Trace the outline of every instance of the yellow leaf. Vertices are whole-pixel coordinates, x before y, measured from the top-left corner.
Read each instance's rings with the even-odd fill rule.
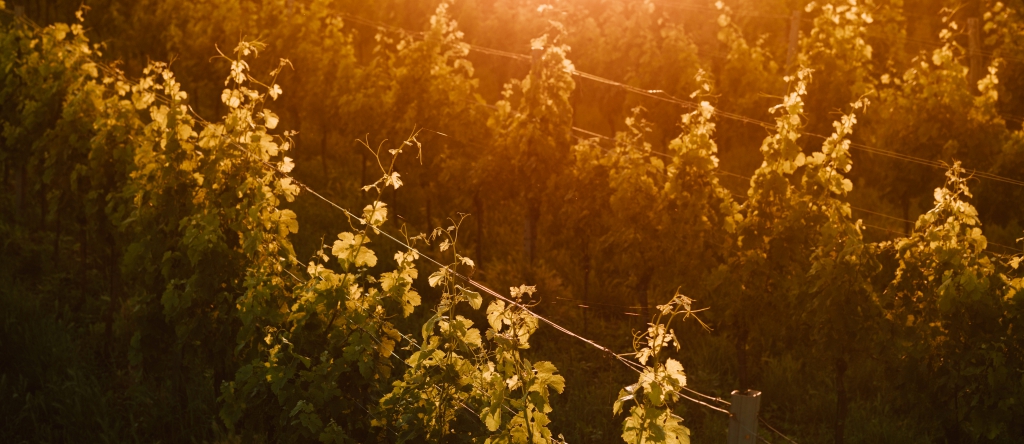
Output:
[[[443,269],[431,274],[428,278],[428,283],[431,287],[435,287],[442,281],[445,276],[445,270]]]
[[[269,110],[264,110],[265,126],[269,129],[275,129],[279,122],[279,117],[274,113]]]
[[[414,290],[409,290],[404,294],[402,298],[403,306],[403,316],[407,317],[414,311],[414,307],[420,306],[421,302],[421,296]]]
[[[387,220],[387,213],[386,204],[382,202],[377,201],[371,205],[367,205],[364,209],[364,218],[365,222],[374,227],[380,226],[382,224]]]
[[[376,265],[377,259],[373,251],[364,246],[370,241],[362,235],[354,235],[348,232],[338,234],[339,239],[332,245],[332,254],[343,264],[351,261],[356,267],[365,266],[372,267]]]
[[[669,358],[666,363],[666,369],[670,377],[676,380],[679,386],[686,386],[686,378],[681,363],[671,358]]]

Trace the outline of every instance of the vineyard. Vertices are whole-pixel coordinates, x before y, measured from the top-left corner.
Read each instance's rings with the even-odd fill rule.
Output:
[[[719,0],[0,0],[0,442],[137,442],[822,443],[1015,443],[1024,438],[1024,6],[1022,0]]]

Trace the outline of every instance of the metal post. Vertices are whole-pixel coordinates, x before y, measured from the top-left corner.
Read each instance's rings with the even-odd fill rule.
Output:
[[[533,207],[532,197],[530,191],[528,190],[524,192],[525,217],[524,222],[524,248],[525,258],[528,264],[532,266],[534,261],[535,251],[536,230],[537,230],[536,224],[539,218],[539,211]],[[529,75],[533,82],[538,82],[541,77],[540,71],[542,59],[545,49],[539,46],[533,46],[531,49],[531,70]],[[532,141],[532,136],[527,139],[527,147]],[[527,186],[532,189],[532,179]]]
[[[761,398],[761,392],[757,391],[749,390],[743,395],[738,390],[732,391],[728,437],[728,444],[755,444],[757,441],[758,412]]]
[[[791,19],[789,41],[786,65],[787,68],[792,66],[795,61],[798,52],[799,32],[802,11],[799,9],[793,11]]]
[[[544,47],[531,47],[531,68],[536,69],[538,64],[541,60],[544,53]]]
[[[982,70],[982,61],[981,48],[979,20],[976,18],[969,18],[967,22],[968,26],[969,44],[969,52],[970,64],[969,77],[970,87],[972,91],[977,90],[977,83],[983,77]]]

